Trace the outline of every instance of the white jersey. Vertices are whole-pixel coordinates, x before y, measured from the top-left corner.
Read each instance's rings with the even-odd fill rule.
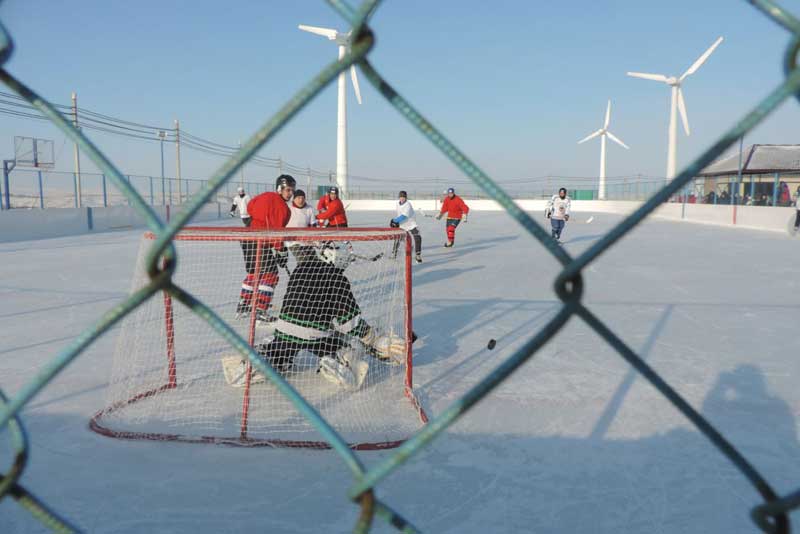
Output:
[[[238,195],[233,198],[233,205],[239,214],[242,219],[249,218],[251,217],[247,210],[247,205],[251,199],[248,195],[240,196]]]
[[[291,201],[286,204],[290,207],[291,216],[289,221],[286,226],[288,228],[303,228],[313,226],[316,221],[313,208],[307,204],[302,208],[297,207]]]
[[[551,219],[563,220],[570,215],[570,210],[571,200],[567,195],[563,199],[556,195],[553,196],[548,203],[547,207],[551,214]]]
[[[415,219],[415,212],[409,200],[402,204],[398,201],[396,208],[396,217],[404,216],[407,218],[400,223],[400,228],[406,231],[410,231],[418,226]]]

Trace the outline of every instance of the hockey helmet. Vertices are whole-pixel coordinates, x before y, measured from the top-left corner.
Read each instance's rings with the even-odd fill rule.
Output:
[[[285,187],[288,186],[295,190],[296,185],[296,181],[291,175],[285,174],[281,174],[276,180],[276,191],[279,192]]]
[[[345,269],[352,261],[351,245],[347,242],[339,243],[332,241],[327,241],[320,244],[316,249],[317,257],[323,262],[334,266],[340,269]]]

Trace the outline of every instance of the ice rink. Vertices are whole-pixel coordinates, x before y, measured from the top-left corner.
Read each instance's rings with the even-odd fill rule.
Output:
[[[762,499],[739,472],[665,400],[584,324],[574,318],[547,346],[424,451],[378,485],[378,496],[424,532],[554,532],[743,533],[756,531],[748,513]],[[738,447],[781,495],[800,488],[800,454],[796,418],[800,416],[800,242],[783,234],[652,220],[637,229],[586,269],[584,302]],[[32,444],[31,458],[20,483],[85,531],[108,533],[177,532],[348,532],[354,525],[359,509],[345,497],[353,479],[338,455],[330,451],[289,450],[113,440],[87,430],[88,419],[103,406],[118,327],[94,344],[27,406],[22,415]],[[555,314],[561,304],[551,287],[560,265],[505,213],[475,212],[458,229],[455,248],[444,249],[444,223],[420,216],[424,263],[414,266],[415,389],[429,415],[435,417],[499,364]],[[141,230],[0,244],[0,385],[11,396],[77,335],[128,293]],[[570,255],[584,250],[622,219],[618,215],[579,213],[568,223],[562,239]],[[21,533],[46,531],[13,501],[0,502],[0,533]],[[390,213],[351,212],[351,224],[387,226]],[[369,466],[393,452],[358,452]],[[7,430],[1,433],[0,458],[11,461]],[[375,533],[394,530],[377,520]],[[486,350],[490,338],[498,340],[495,350]]]

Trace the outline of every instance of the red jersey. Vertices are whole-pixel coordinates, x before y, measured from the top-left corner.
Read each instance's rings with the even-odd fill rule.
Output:
[[[324,198],[329,200],[323,205],[322,198],[318,204],[318,208],[322,207],[316,218],[321,221],[327,220],[330,225],[347,225],[347,219],[342,201],[338,198],[331,200],[327,194]]]
[[[461,219],[463,215],[469,213],[469,208],[459,196],[455,195],[451,199],[448,195],[444,200],[440,212],[441,214],[447,213],[447,219]]]
[[[279,194],[275,192],[265,192],[254,197],[247,205],[247,211],[252,218],[251,229],[272,229],[285,228],[291,216],[291,212],[287,204]]]

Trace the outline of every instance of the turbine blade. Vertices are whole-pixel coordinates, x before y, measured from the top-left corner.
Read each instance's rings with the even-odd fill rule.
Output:
[[[611,102],[609,98],[606,113],[605,115],[604,128],[606,128],[609,126],[610,118]]]
[[[633,77],[651,80],[656,81],[666,82],[668,78],[664,75],[658,74],[653,74],[634,72],[627,72],[627,75]]]
[[[612,140],[621,146],[626,149],[630,149],[629,148],[626,144],[616,137],[610,132],[607,131],[606,134]]]
[[[599,129],[583,139],[578,142],[578,144],[581,144],[603,133],[604,129]]]
[[[677,97],[678,102],[678,107],[686,135],[689,136],[690,132],[687,112],[683,96],[682,89],[678,86]]]
[[[353,84],[354,91],[359,105],[362,103],[361,95],[359,85],[356,69],[355,65],[351,65],[350,68],[351,79]]]
[[[335,40],[338,34],[337,30],[333,29],[304,25],[300,25],[297,27],[301,30],[326,37],[330,40]]]
[[[723,37],[719,37],[687,70],[679,79],[681,81],[698,70],[700,66],[702,66],[713,52],[719,45],[723,41]]]

